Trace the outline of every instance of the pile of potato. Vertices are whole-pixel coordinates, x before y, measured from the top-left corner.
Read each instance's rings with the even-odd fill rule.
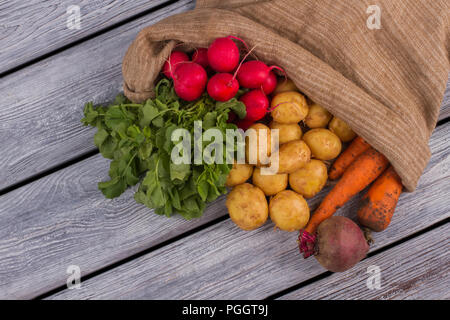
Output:
[[[267,130],[267,141],[262,141],[266,146],[267,154],[263,154],[257,147],[257,162],[256,166],[248,164],[234,164],[227,180],[226,185],[233,188],[227,197],[226,204],[232,221],[243,230],[253,230],[263,225],[267,220],[269,215],[277,228],[286,231],[295,231],[304,228],[310,219],[310,210],[305,198],[311,198],[321,191],[328,180],[327,165],[323,162],[334,159],[342,152],[342,143],[351,141],[356,135],[348,125],[338,118],[334,117],[325,109],[319,105],[306,99],[298,90],[292,81],[281,80],[275,89],[271,104],[271,114],[272,120],[268,126],[262,123],[255,123],[249,128],[256,129],[259,147],[260,134],[261,130]],[[272,175],[261,175],[262,159],[270,157],[271,129],[279,129],[279,168],[277,173]],[[246,152],[247,163],[250,155],[247,141]],[[251,179],[251,183],[246,182]]]

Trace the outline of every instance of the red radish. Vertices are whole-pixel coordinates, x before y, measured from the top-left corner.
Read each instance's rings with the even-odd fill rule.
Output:
[[[211,77],[208,83],[207,88],[208,94],[214,99],[218,101],[224,102],[229,100],[235,96],[239,89],[239,84],[237,80],[231,74],[227,73],[218,73]]]
[[[206,48],[199,48],[193,53],[192,58],[192,62],[194,62],[200,65],[204,68],[206,69],[209,65],[207,51],[209,50]]]
[[[237,121],[236,125],[241,129],[245,131],[246,130],[252,125],[254,124],[254,121],[248,120],[242,119],[244,120],[241,120]]]
[[[270,73],[272,69],[276,69],[283,70],[276,66],[269,67],[264,63],[260,61],[256,60],[252,60],[244,63],[241,65],[237,73],[237,77],[239,82],[242,87],[247,88],[260,88],[268,78]]]
[[[190,62],[188,63],[183,63],[178,66],[173,74],[174,84],[174,88],[177,95],[181,98],[187,101],[192,101],[197,99],[204,93],[207,80],[207,75],[205,70],[197,63]]]
[[[238,65],[240,56],[238,47],[230,37],[216,38],[213,43],[209,47],[207,53],[209,65],[217,72],[229,72],[235,69]]]
[[[243,95],[240,99],[245,105],[247,114],[244,120],[255,121],[262,119],[268,111],[269,101],[266,95],[260,89],[256,89],[248,92]]]
[[[268,95],[272,93],[275,89],[277,85],[277,78],[275,74],[271,71],[270,73],[269,71],[269,75],[262,85],[262,89],[265,94]]]
[[[183,52],[179,51],[172,51],[168,59],[165,63],[163,67],[163,72],[166,77],[172,79],[173,77],[173,72],[175,71],[175,67],[177,67],[179,63],[185,62],[189,61],[189,58],[187,54]]]

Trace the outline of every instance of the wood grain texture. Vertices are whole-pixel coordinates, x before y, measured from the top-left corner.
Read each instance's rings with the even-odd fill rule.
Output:
[[[54,295],[51,299],[205,299],[261,299],[322,273],[324,269],[312,258],[304,260],[298,252],[296,232],[290,233],[273,230],[273,223],[268,223],[255,231],[245,232],[237,228],[230,220],[226,220],[120,266],[85,281],[80,290],[66,290]],[[450,199],[448,195],[450,191],[449,179],[450,153],[448,149],[450,124],[445,124],[436,130],[431,141],[433,156],[425,172],[415,193],[405,193],[401,197],[390,227],[384,232],[373,235],[376,242],[371,250],[382,247],[444,219],[449,216]],[[358,197],[339,210],[339,214],[354,218],[359,202]],[[316,205],[321,197],[317,197],[312,206]]]
[[[2,99],[0,110],[0,144],[2,148],[0,155],[0,190],[95,149],[92,138],[96,131],[82,126],[81,121],[84,103],[92,100],[96,103],[111,101],[122,89],[121,62],[126,50],[136,35],[143,27],[154,23],[168,16],[194,8],[193,0],[183,0],[67,50],[8,76],[0,80],[0,92]]]
[[[450,243],[449,239],[450,225],[447,224],[367,259],[358,264],[351,270],[341,273],[335,273],[330,276],[282,296],[281,300],[330,299],[343,299],[347,300],[360,299],[394,300],[407,299],[450,299],[450,256],[448,250]],[[378,266],[381,273],[380,289],[369,289],[367,285],[368,278],[374,274],[368,271],[371,266]]]
[[[62,47],[111,26],[145,11],[167,2],[169,0],[139,0],[131,1],[109,0],[52,0],[48,1],[36,0],[27,1],[17,0],[0,1],[0,45],[0,73],[4,72]],[[66,10],[73,5],[77,5],[80,9],[80,29],[68,29],[67,22],[72,14]]]
[[[31,298],[65,284],[68,276],[65,271],[69,265],[79,265],[83,276],[153,246],[213,219],[226,214],[224,197],[209,205],[203,217],[188,222],[179,216],[168,219],[155,214],[149,209],[135,202],[132,189],[127,190],[121,197],[111,200],[105,199],[97,187],[97,182],[107,180],[109,161],[97,155],[34,182],[0,197],[0,299],[22,299]]]

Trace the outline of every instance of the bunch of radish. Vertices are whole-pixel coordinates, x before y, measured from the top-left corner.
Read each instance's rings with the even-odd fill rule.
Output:
[[[241,60],[239,48],[233,39],[242,41],[244,40],[231,36],[215,39],[208,48],[197,48],[191,58],[186,53],[179,51],[173,51],[163,67],[163,74],[174,81],[174,88],[177,95],[187,101],[193,101],[199,98],[206,90],[209,96],[218,101],[224,102],[234,98],[241,88],[248,90],[239,99],[246,105],[247,117],[239,121],[238,126],[245,129],[255,122],[261,119],[268,113],[270,104],[268,96],[275,90],[277,79],[273,69],[283,70],[276,66],[269,66],[258,60],[245,61],[249,53]],[[215,74],[208,78],[211,73]]]

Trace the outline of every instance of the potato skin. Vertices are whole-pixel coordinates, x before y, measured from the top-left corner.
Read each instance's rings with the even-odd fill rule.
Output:
[[[234,187],[227,197],[226,204],[231,220],[239,227],[244,230],[252,230],[257,228],[264,224],[268,217],[268,206],[266,198],[262,190],[248,183],[244,183]]]
[[[275,89],[273,92],[274,95],[284,92],[291,91],[298,91],[298,89],[292,80],[290,79],[285,80],[284,78],[279,79],[279,80]]]
[[[321,265],[326,269],[333,272],[342,272],[348,270],[365,257],[369,249],[369,246],[360,228],[351,219],[340,216],[334,216],[327,219],[320,224],[317,230],[317,237],[316,244],[318,253],[314,256]]]
[[[292,91],[280,93],[273,97],[271,104],[271,113],[273,120],[279,123],[283,123],[287,124],[292,123],[297,123],[304,119],[307,115],[309,110],[308,105],[304,96],[298,92]]]
[[[317,128],[326,128],[332,117],[331,113],[326,110],[326,109],[315,103],[314,103],[310,105],[309,106],[309,110],[308,114],[305,119],[305,122],[308,127],[312,129]]]
[[[328,126],[330,130],[338,136],[342,142],[347,142],[351,141],[356,137],[356,133],[351,129],[349,125],[342,120],[334,116]]]
[[[310,212],[309,207],[305,199],[299,194],[290,190],[285,190],[280,192],[270,200],[269,209],[271,219],[279,229],[291,232],[304,228],[308,222],[310,217]]]
[[[301,139],[303,133],[300,127],[297,123],[288,124],[284,124],[273,121],[272,121],[269,126],[272,129],[278,129],[279,131],[279,144],[283,144],[292,141]]]
[[[261,173],[261,169],[256,167],[253,172],[252,181],[253,184],[258,187],[263,191],[266,196],[274,195],[281,191],[285,190],[288,184],[288,174],[284,174],[262,175]]]
[[[228,187],[232,187],[245,182],[252,176],[253,170],[253,166],[248,164],[242,164],[234,163],[232,168],[229,173],[225,184]]]
[[[304,141],[300,140],[296,140],[284,144],[280,146],[279,151],[279,164],[278,173],[291,173],[301,168],[310,161],[311,155],[311,150]]]
[[[336,158],[340,153],[342,149],[342,145],[341,141],[337,135],[327,129],[319,128],[318,128],[307,131],[303,137],[303,141],[304,140],[311,150],[312,156],[318,159],[323,160],[330,160]]]
[[[326,165],[320,160],[313,159],[302,168],[290,174],[289,175],[289,184],[292,189],[304,197],[308,199],[314,197],[317,193],[321,191],[325,184],[328,178],[327,169]]]
[[[246,136],[246,148],[245,150],[247,163],[258,166],[264,165],[269,163],[269,157],[271,153],[271,132],[270,128],[265,125],[261,123],[255,123],[246,130],[252,129],[256,130],[257,140],[256,144],[257,152],[256,158],[257,162],[252,164],[250,157],[250,142],[249,144],[250,139]],[[262,130],[266,130],[267,141],[266,142],[267,152],[268,153],[264,154],[263,150],[259,150],[259,142]]]

